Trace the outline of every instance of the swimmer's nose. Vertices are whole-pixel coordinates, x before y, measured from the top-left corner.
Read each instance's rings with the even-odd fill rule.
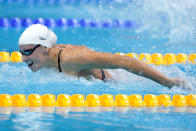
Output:
[[[27,61],[28,60],[27,56],[22,55],[22,58],[23,62]]]

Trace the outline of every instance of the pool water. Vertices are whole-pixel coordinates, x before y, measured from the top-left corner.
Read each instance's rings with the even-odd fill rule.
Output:
[[[84,45],[94,50],[103,52],[118,53],[116,52],[128,53],[133,52],[138,53],[176,53],[183,53],[190,54],[196,51],[195,37],[196,27],[195,23],[196,16],[195,1],[186,1],[174,0],[176,1],[162,0],[158,1],[154,0],[147,1],[134,0],[123,3],[120,1],[105,3],[94,4],[80,3],[76,4],[48,5],[41,4],[36,5],[11,3],[4,2],[0,3],[0,17],[6,17],[11,18],[15,17],[26,18],[36,18],[40,17],[57,19],[62,17],[80,19],[86,18],[103,20],[107,19],[132,20],[142,23],[140,27],[134,28],[87,28],[77,27],[79,28],[69,27],[64,29],[57,27],[52,29],[58,36],[58,43],[80,45]],[[18,108],[0,108],[0,130],[111,130],[195,130],[196,114],[196,108],[192,107],[182,108],[172,108],[174,107],[165,108],[161,107],[157,108],[128,108],[124,107],[118,108],[59,108]],[[121,69],[109,70],[113,75],[117,82],[115,83],[103,83],[102,81],[93,79],[90,82],[83,78],[76,78],[57,72],[56,69],[43,69],[33,74],[24,63],[0,63],[0,93],[13,95],[16,94],[23,94],[27,95],[35,93],[40,94],[67,94],[71,95],[76,94],[95,94],[99,95],[104,94],[124,94],[128,95],[133,94],[153,94],[157,95],[162,94],[167,94],[171,95],[178,94],[196,94],[196,65],[190,64],[176,64],[169,66],[152,66],[166,75],[172,77],[179,77],[185,79],[191,86],[194,90],[188,91],[175,87],[170,90],[150,80],[135,75]],[[5,28],[0,27],[0,47],[1,51],[18,51],[18,38],[25,28],[13,28],[11,27]]]

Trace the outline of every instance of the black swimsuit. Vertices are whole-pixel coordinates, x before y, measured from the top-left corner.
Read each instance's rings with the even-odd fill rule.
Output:
[[[63,72],[62,71],[60,63],[60,54],[62,50],[63,49],[61,49],[58,54],[58,64],[59,72]]]
[[[59,72],[62,72],[62,70],[60,62],[60,54],[62,50],[63,49],[61,49],[58,54],[58,66]],[[101,80],[104,81],[106,77],[104,72],[103,69],[100,69],[102,74],[102,76]]]
[[[105,80],[106,76],[105,78],[105,74],[103,70],[104,69],[100,69],[102,74],[102,79],[100,80]]]

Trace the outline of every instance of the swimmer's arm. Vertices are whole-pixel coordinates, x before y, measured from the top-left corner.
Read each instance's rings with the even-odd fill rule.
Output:
[[[177,85],[175,82],[176,80],[166,77],[166,76],[152,67],[136,59],[126,56],[119,55],[107,53],[96,52],[92,52],[89,57],[89,54],[88,57],[88,62],[86,63],[90,64],[86,67],[98,68],[111,69],[116,69],[121,68],[133,73],[137,75],[145,77],[150,79],[162,85],[170,88],[175,85]]]

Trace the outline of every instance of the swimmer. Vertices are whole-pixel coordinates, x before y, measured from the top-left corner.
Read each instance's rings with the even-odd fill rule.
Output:
[[[105,81],[112,79],[111,74],[105,69],[122,69],[126,70],[135,74],[152,80],[162,85],[170,88],[174,86],[180,86],[186,89],[186,82],[179,78],[171,78],[167,77],[163,74],[152,67],[136,59],[126,56],[118,55],[109,53],[97,52],[90,49],[84,46],[65,44],[67,45],[61,44],[56,45],[57,37],[54,32],[50,30],[46,27],[40,24],[34,24],[26,29],[21,35],[19,39],[19,45],[20,51],[22,55],[22,60],[27,63],[28,67],[34,72],[44,67],[49,68],[56,68],[59,72],[63,72],[69,75],[72,75],[78,77],[84,77],[89,80],[92,75],[95,79],[99,79]]]

